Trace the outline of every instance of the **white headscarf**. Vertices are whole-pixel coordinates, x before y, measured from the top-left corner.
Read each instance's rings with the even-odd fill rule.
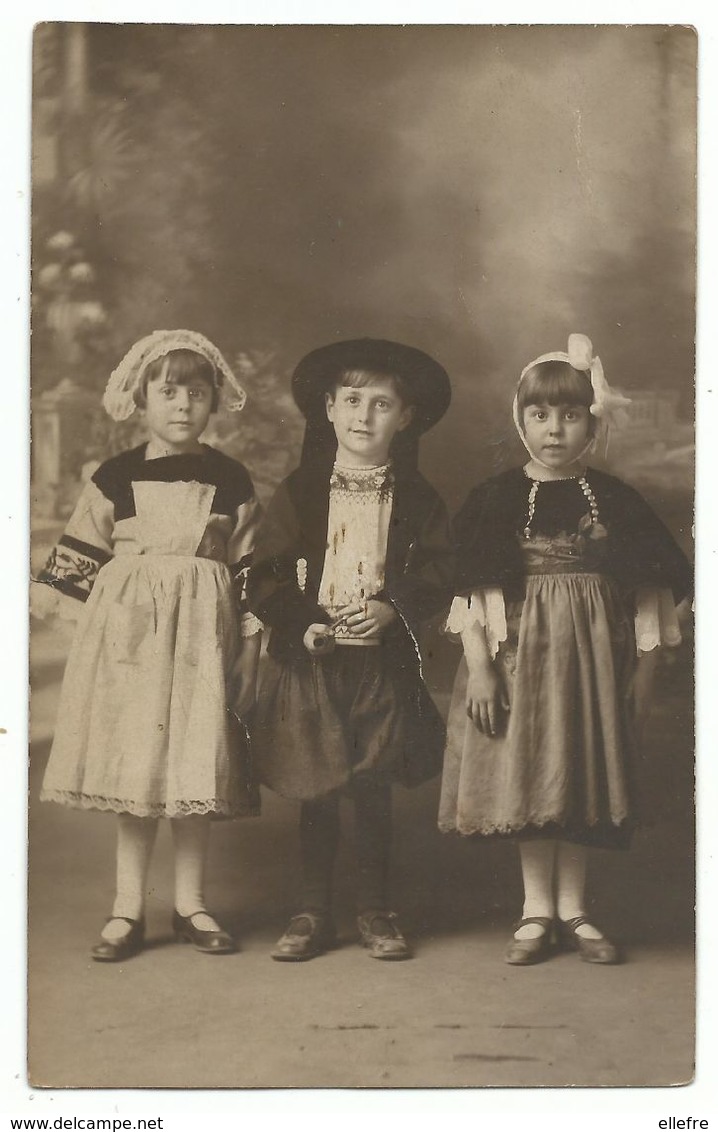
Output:
[[[147,365],[174,350],[185,349],[195,352],[207,360],[213,368],[215,387],[218,391],[221,407],[229,411],[240,411],[245,404],[246,394],[219,350],[206,338],[198,332],[183,329],[175,330],[157,330],[144,337],[134,344],[110,376],[103,398],[103,407],[113,419],[119,421],[129,418],[136,408],[134,393],[141,382]]]
[[[596,420],[594,432],[580,456],[596,450],[601,440],[606,446],[610,428],[626,424],[626,406],[631,403],[629,399],[611,388],[605,378],[601,359],[593,354],[593,347],[589,338],[582,334],[575,333],[568,336],[568,352],[557,351],[544,354],[531,361],[521,372],[512,408],[513,420],[522,442],[532,459],[543,466],[548,466],[529,448],[518,406],[518,395],[521,384],[527,373],[537,364],[553,361],[568,362],[574,369],[587,373],[593,390],[593,399],[589,411]]]

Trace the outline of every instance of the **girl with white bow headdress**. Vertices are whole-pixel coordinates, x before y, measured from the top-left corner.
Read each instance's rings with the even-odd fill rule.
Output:
[[[97,961],[127,960],[143,948],[145,885],[159,817],[170,818],[175,849],[175,935],[204,952],[219,954],[235,950],[234,940],[207,911],[204,899],[204,871],[211,819],[257,813],[258,795],[250,780],[244,718],[253,702],[261,625],[246,606],[245,588],[259,515],[252,482],[245,467],[199,440],[216,408],[240,411],[246,395],[217,347],[197,331],[154,331],[133,346],[110,377],[103,402],[112,419],[123,420],[139,409],[145,417],[149,441],[100,465],[85,488],[63,534],[40,575],[33,611],[78,617],[78,626],[66,669],[53,746],[43,782],[42,798],[75,808],[115,812],[118,824],[116,894],[111,914],[91,955]]]
[[[586,917],[585,880],[588,846],[626,848],[635,824],[633,758],[649,699],[650,677],[658,647],[681,642],[675,607],[691,587],[690,563],[640,494],[614,477],[587,466],[587,458],[614,425],[625,422],[628,400],[610,388],[588,337],[573,334],[567,350],[541,355],[523,369],[513,401],[513,417],[529,461],[484,483],[470,493],[455,521],[459,567],[447,629],[460,635],[464,650],[450,710],[439,819],[440,828],[468,835],[515,838],[519,842],[525,897],[522,915],[506,950],[506,962],[523,966],[549,958],[555,936],[589,963],[615,963],[619,949]]]

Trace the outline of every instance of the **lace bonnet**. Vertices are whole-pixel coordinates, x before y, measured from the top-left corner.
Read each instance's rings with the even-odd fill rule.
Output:
[[[588,374],[593,391],[593,400],[589,410],[596,421],[594,432],[583,453],[595,451],[601,440],[606,446],[610,429],[624,425],[627,419],[626,406],[630,404],[630,400],[610,387],[605,377],[600,357],[594,356],[592,342],[586,335],[574,333],[569,335],[567,352],[561,351],[549,352],[538,357],[525,366],[521,373],[514,398],[512,409],[514,424],[524,445],[533,459],[537,458],[528,446],[518,406],[518,392],[525,376],[537,364],[553,361],[567,362],[574,368]]]
[[[116,421],[127,420],[137,407],[133,396],[141,382],[147,366],[172,351],[183,349],[195,352],[208,361],[213,369],[215,387],[218,391],[220,407],[228,411],[240,411],[246,402],[246,393],[217,347],[200,333],[184,329],[172,330],[157,330],[144,337],[134,344],[110,376],[103,398],[103,405],[108,414]]]

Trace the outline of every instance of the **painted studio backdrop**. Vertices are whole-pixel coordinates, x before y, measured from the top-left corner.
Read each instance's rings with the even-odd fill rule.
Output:
[[[452,409],[423,445],[422,468],[454,512],[477,481],[522,460],[509,413],[515,382],[524,364],[543,351],[563,349],[573,330],[590,335],[610,382],[632,399],[628,429],[613,438],[603,465],[641,490],[690,554],[692,505],[695,264],[695,36],[689,29],[655,27],[270,27],[43,24],[34,37],[32,263],[32,558],[37,570],[97,463],[142,439],[141,419],[113,425],[99,404],[110,371],[134,340],[156,328],[191,327],[209,336],[234,366],[250,397],[242,415],[214,418],[207,439],[247,464],[263,502],[297,462],[304,423],[288,392],[291,370],[303,353],[330,341],[367,335],[403,341],[432,353],[451,374]],[[291,805],[267,795],[262,819],[221,827],[212,849],[214,905],[239,926],[245,952],[221,962],[156,947],[118,978],[85,958],[111,881],[114,830],[107,814],[77,814],[37,802],[67,649],[67,637],[33,621],[30,865],[30,1065],[33,1084],[86,1086],[457,1085],[664,1084],[689,1077],[693,1056],[692,640],[662,660],[643,776],[651,816],[629,856],[608,855],[594,889],[602,919],[636,947],[636,961],[607,974],[565,967],[521,986],[501,962],[502,942],[521,886],[512,846],[458,842],[435,831],[438,783],[398,797],[396,871],[403,905],[421,946],[399,976],[357,954],[351,974],[329,959],[288,973],[272,966],[265,953],[293,900],[295,812]],[[429,687],[444,710],[459,653],[435,628],[425,641]],[[527,1010],[547,1029],[540,1045],[517,1038]],[[160,851],[155,870],[171,868]]]

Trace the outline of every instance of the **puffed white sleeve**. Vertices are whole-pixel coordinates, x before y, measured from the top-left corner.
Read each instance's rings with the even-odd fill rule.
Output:
[[[634,621],[637,653],[640,655],[651,651],[658,647],[677,647],[682,641],[681,631],[673,595],[670,588],[644,586],[638,588],[636,592]]]
[[[496,656],[500,643],[506,640],[507,634],[505,605],[502,588],[496,587],[483,587],[474,590],[467,596],[456,596],[453,601],[444,628],[445,633],[453,635],[458,635],[477,622],[484,630],[492,659]]]

